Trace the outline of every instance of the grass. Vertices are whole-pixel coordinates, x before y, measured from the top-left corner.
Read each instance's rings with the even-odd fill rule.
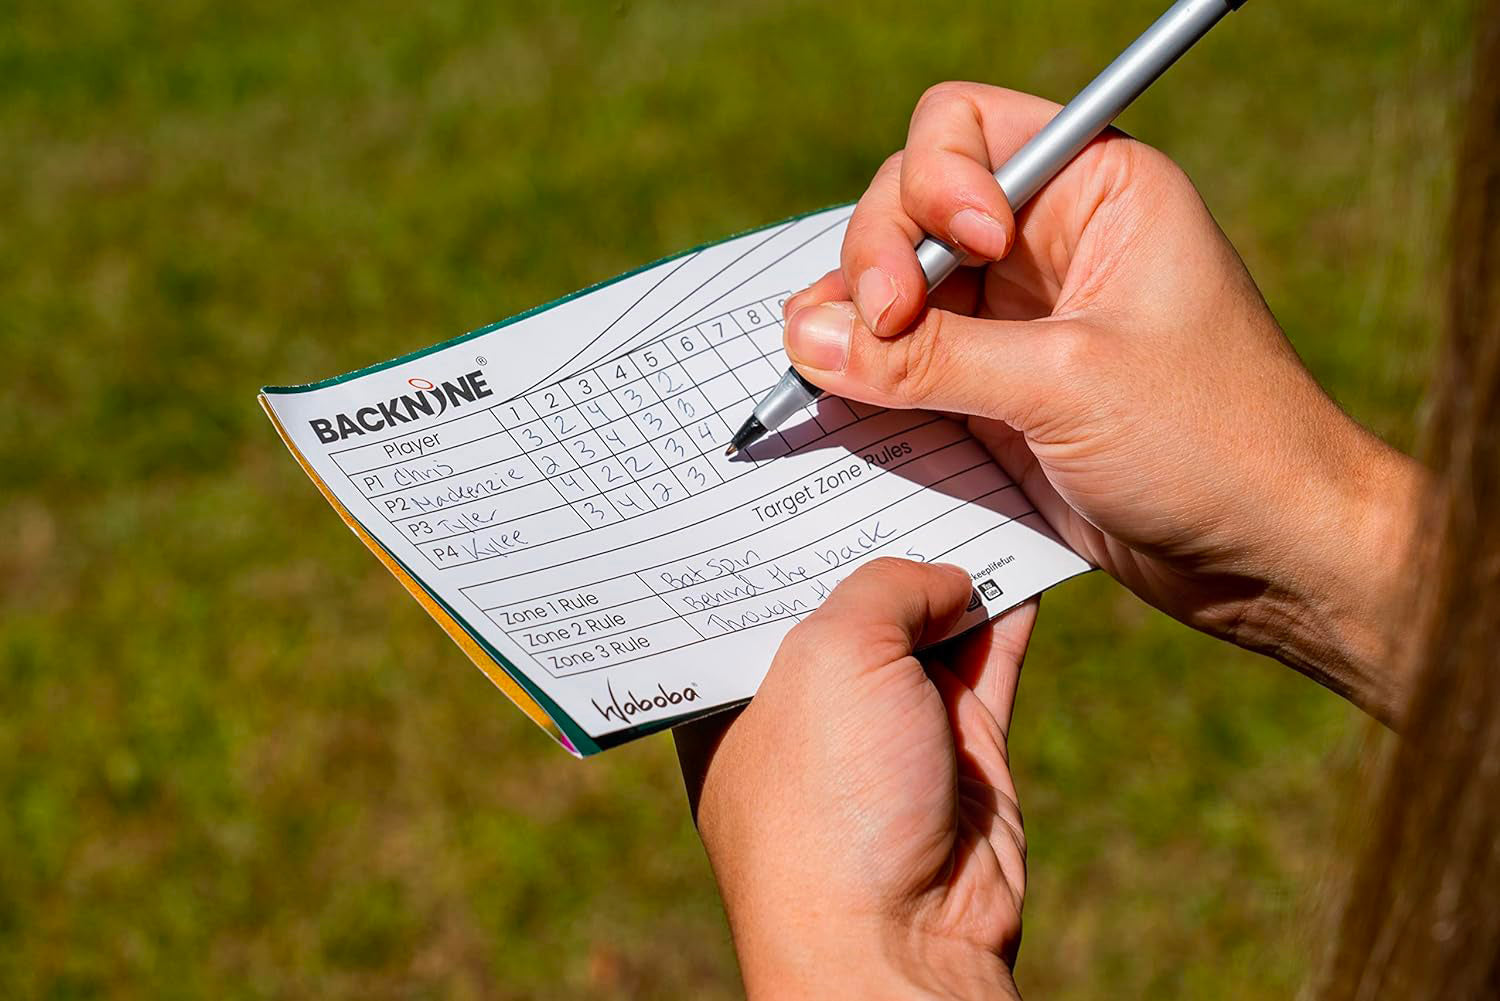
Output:
[[[0,385],[0,950],[0,996],[45,998],[734,997],[739,991],[725,929],[664,736],[575,764],[511,708],[352,539],[289,459],[252,400],[257,386],[332,375],[484,324],[685,246],[858,194],[927,84],[949,77],[983,78],[1062,99],[1157,12],[1157,2],[948,3],[938,15],[907,3],[503,4],[20,0],[0,30]],[[1034,997],[1285,998],[1307,970],[1320,878],[1335,859],[1360,722],[1341,702],[1280,667],[1225,648],[1161,618],[1096,574],[1051,595],[1026,673],[1013,747],[1033,851],[1020,984]],[[1249,4],[1165,79],[1121,123],[1189,168],[1313,371],[1356,416],[1399,445],[1413,440],[1429,348],[1438,326],[1450,135],[1467,39],[1465,1],[1381,6],[1328,0],[1315,5]]]

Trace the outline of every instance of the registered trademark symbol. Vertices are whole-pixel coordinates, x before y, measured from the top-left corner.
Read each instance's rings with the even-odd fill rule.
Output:
[[[487,365],[487,358],[481,355],[476,357],[475,361],[477,365],[482,366]]]

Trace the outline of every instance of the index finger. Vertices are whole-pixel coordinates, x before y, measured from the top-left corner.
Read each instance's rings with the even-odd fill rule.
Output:
[[[902,206],[909,218],[924,230],[979,261],[994,261],[1004,257],[1013,238],[1015,225],[1010,204],[992,172],[997,161],[991,151],[991,131],[1002,136],[1017,125],[1008,114],[1002,122],[987,121],[984,106],[975,93],[979,85],[951,83],[932,87],[922,98],[912,116],[902,167]],[[1022,129],[1032,124],[1027,116],[1020,116]],[[1003,151],[1006,145],[994,142]]]
[[[1007,89],[972,83],[944,83],[927,90],[914,111],[905,150],[885,162],[858,203],[845,235],[840,258],[843,281],[867,327],[879,337],[890,337],[908,328],[926,301],[926,282],[913,249],[928,232],[965,253],[965,264],[979,264],[1005,257],[1014,241],[1016,223],[1009,204],[991,172],[992,165],[1004,162],[1051,119],[1059,107],[1050,101]]]
[[[1037,615],[1040,599],[1034,597],[1003,613],[998,617],[945,645],[938,660],[965,686],[973,691],[998,724],[1003,735],[1008,734],[1020,673]]]
[[[905,329],[919,313],[926,296],[926,280],[913,250],[924,234],[920,227],[906,215],[901,206],[902,153],[896,153],[885,161],[860,199],[848,223],[841,250],[841,270],[844,284],[868,329],[878,336],[891,336]]]

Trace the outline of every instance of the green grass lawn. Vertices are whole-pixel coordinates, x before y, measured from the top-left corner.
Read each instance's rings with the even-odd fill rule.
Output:
[[[740,993],[727,934],[664,735],[578,764],[507,704],[340,524],[282,448],[253,399],[258,386],[330,376],[477,327],[672,251],[855,195],[892,148],[922,88],[943,78],[984,79],[1064,99],[1153,17],[1166,0],[981,3],[509,3],[19,2],[0,12],[0,856],[0,997],[727,998]],[[1022,688],[1012,747],[1033,853],[1019,981],[1033,998],[1283,998],[1292,996],[1316,945],[1319,886],[1337,858],[1362,724],[1340,701],[1284,669],[1189,633],[1094,574],[1050,595]],[[1312,369],[1357,417],[1400,445],[1412,441],[1440,305],[1450,141],[1467,37],[1467,3],[1257,2],[1233,17],[1121,122],[1187,166]]]

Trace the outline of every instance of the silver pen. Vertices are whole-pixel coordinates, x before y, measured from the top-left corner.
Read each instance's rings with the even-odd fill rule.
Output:
[[[1017,211],[1100,133],[1182,55],[1228,13],[1242,6],[1246,0],[1179,0],[993,174],[1013,211]],[[823,391],[790,367],[778,383],[760,402],[734,436],[725,453],[732,456],[776,428],[821,396]],[[915,249],[930,292],[957,269],[963,255],[938,239],[927,235]]]

